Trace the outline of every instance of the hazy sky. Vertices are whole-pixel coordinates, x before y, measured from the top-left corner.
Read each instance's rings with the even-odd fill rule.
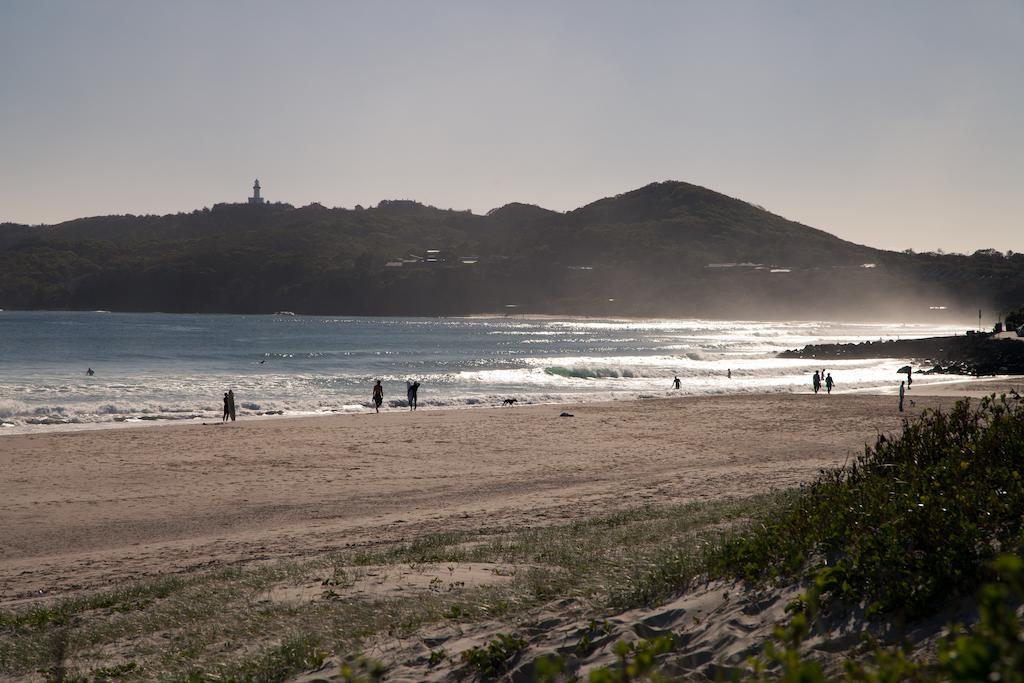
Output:
[[[1024,0],[884,1],[524,2],[330,2],[296,1],[0,0],[0,220],[37,223],[108,213],[165,213],[245,199],[256,176],[270,200],[349,207],[395,197],[481,212],[514,200],[564,210],[661,179],[684,180],[759,204],[782,215],[875,247],[972,251],[983,246],[1024,252]]]

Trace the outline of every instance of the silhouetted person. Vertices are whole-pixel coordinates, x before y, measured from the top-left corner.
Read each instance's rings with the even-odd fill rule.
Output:
[[[825,386],[828,394],[830,394],[834,386],[834,381],[829,372],[825,379]]]
[[[85,373],[89,376],[93,376],[95,373],[95,372],[90,366]]]
[[[673,388],[678,391],[681,387],[681,382],[677,375],[673,381]]]
[[[372,398],[377,414],[379,411],[383,401],[383,389],[381,384],[381,380],[377,380],[373,388]]]
[[[904,410],[905,383],[904,381],[901,381],[899,392],[899,412],[903,412]]]
[[[727,369],[727,378],[730,379],[731,379],[731,368],[729,369]]]
[[[812,385],[814,393],[816,394],[820,391],[821,385],[821,377],[816,369],[812,378]]]
[[[222,422],[227,421],[230,416],[230,400],[229,396],[227,392],[225,392],[223,400],[223,411]]]
[[[906,383],[907,381],[907,388],[909,389],[912,384],[912,371],[908,366],[907,378]]]
[[[235,396],[234,398],[233,390],[228,390],[228,399],[230,420],[235,421],[236,417]]]
[[[411,411],[416,409],[418,400],[417,395],[420,384],[417,380],[408,385],[407,392],[407,397],[410,408]]]

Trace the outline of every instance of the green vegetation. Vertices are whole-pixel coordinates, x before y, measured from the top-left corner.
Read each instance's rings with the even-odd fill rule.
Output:
[[[1024,294],[1018,282],[1024,256],[983,250],[969,256],[887,252],[853,244],[710,190],[683,182],[657,183],[562,214],[516,203],[481,216],[462,211],[442,210],[409,201],[387,201],[368,209],[331,209],[315,204],[299,208],[284,204],[252,205],[220,204],[210,209],[165,216],[111,216],[79,219],[53,226],[0,225],[0,308],[190,312],[268,313],[280,310],[320,314],[436,315],[502,311],[511,303],[520,312],[632,315],[799,316],[810,304],[833,315],[907,315],[937,303],[962,311],[1019,305]],[[723,263],[762,264],[767,267],[708,268]],[[770,273],[770,266],[784,266],[790,272]],[[398,268],[385,264],[405,260]]]
[[[323,648],[326,639],[321,636],[310,634],[304,634],[290,639],[276,646],[263,651],[248,661],[237,661],[220,666],[216,671],[205,671],[198,668],[187,671],[183,679],[188,683],[203,683],[217,681],[241,682],[254,681],[284,681],[289,674],[316,667],[322,664],[327,654]]]
[[[463,652],[461,656],[464,663],[473,671],[485,678],[491,678],[500,674],[508,669],[515,658],[527,645],[526,641],[520,637],[503,633],[498,635],[485,646],[481,647],[473,647]]]
[[[187,582],[180,577],[170,576],[147,582],[135,584],[119,590],[67,600],[52,606],[37,607],[15,612],[0,611],[0,631],[7,630],[13,632],[28,631],[51,625],[65,625],[78,613],[93,610],[107,609],[113,612],[125,612],[145,609],[157,599],[164,598],[185,586]]]
[[[898,611],[910,617],[924,615],[954,596],[971,593],[984,581],[991,578],[990,563],[1000,552],[1017,552],[1022,546],[1024,523],[1024,408],[1018,396],[985,399],[976,407],[964,400],[948,413],[930,412],[904,426],[903,435],[890,441],[883,438],[848,467],[826,473],[749,532],[727,541],[717,562],[719,575],[738,574],[748,579],[795,578],[806,572],[824,577],[823,594],[851,605],[867,601],[869,615]]]
[[[626,683],[637,680],[663,680],[656,672],[657,657],[670,651],[675,644],[670,637],[661,637],[650,641],[644,640],[628,643],[623,641],[616,644],[615,653],[618,658],[617,666],[598,669],[594,671],[590,677],[591,683]]]
[[[978,624],[969,630],[962,627],[956,629],[952,637],[940,642],[939,659],[941,670],[949,674],[950,680],[959,681],[997,680],[1006,683],[1024,683],[1024,625],[1021,621],[1020,610],[1024,603],[1024,561],[1018,556],[1002,556],[992,567],[1001,581],[984,586],[979,597],[980,620]]]
[[[858,658],[846,659],[843,668],[843,679],[849,683],[921,683],[997,681],[1008,683],[1024,683],[1024,639],[1020,611],[1024,604],[1024,561],[1013,555],[1002,555],[990,568],[997,581],[984,586],[979,595],[979,621],[971,628],[956,624],[951,635],[938,639],[938,660],[926,662],[914,661],[906,650],[899,647],[884,647],[874,644]],[[820,663],[808,657],[801,647],[809,631],[808,623],[818,615],[818,597],[828,581],[819,580],[800,601],[805,608],[797,611],[788,624],[776,628],[773,641],[766,645],[764,655],[749,660],[750,674],[742,680],[824,683],[839,677],[825,675]]]
[[[365,640],[379,634],[405,638],[432,624],[468,624],[481,619],[515,619],[552,598],[573,597],[589,609],[599,613],[616,605],[638,604],[649,596],[663,595],[705,571],[699,559],[718,542],[722,529],[741,522],[771,503],[773,495],[712,503],[640,508],[559,526],[508,532],[481,531],[440,534],[368,552],[355,549],[308,562],[287,562],[268,567],[224,570],[130,585],[107,592],[19,610],[0,610],[0,677],[22,677],[38,671],[51,678],[60,670],[64,680],[95,679],[118,669],[117,680],[223,681],[282,680],[294,672],[316,667],[326,653],[358,652]],[[415,568],[429,562],[439,568],[444,590],[404,591],[392,599],[350,590],[368,572]],[[448,579],[447,565],[470,562],[493,563],[493,572],[508,579],[499,585],[468,587]],[[304,601],[274,600],[274,587],[307,585],[310,597]],[[459,658],[435,649],[428,663],[436,667]],[[372,672],[352,664],[352,680],[373,680]],[[599,638],[608,628],[595,620],[591,638]],[[130,663],[111,655],[123,647],[131,652]],[[671,559],[676,569],[667,574],[657,568]]]
[[[1005,683],[1024,683],[1024,625],[1019,614],[1024,606],[1024,560],[1017,556],[1003,555],[990,567],[997,581],[984,586],[979,595],[979,621],[973,628],[955,624],[951,634],[938,640],[938,659],[926,662],[914,661],[904,647],[886,647],[870,642],[866,650],[859,651],[845,661],[840,671],[828,672],[803,649],[812,623],[820,615],[819,598],[827,583],[822,575],[800,599],[789,622],[775,628],[772,640],[766,644],[763,654],[750,658],[742,669],[736,667],[728,680],[749,682],[814,683],[842,680],[848,683],[921,683],[999,681]],[[616,683],[641,680],[658,681],[675,679],[663,672],[662,666],[677,644],[667,637],[652,641],[618,642],[615,647],[618,663],[592,671],[590,683]],[[555,672],[544,679],[552,681],[570,680],[562,674],[565,660],[555,658],[546,663],[546,671]]]

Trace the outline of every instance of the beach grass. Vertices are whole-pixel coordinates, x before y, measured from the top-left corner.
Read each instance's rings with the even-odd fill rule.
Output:
[[[548,600],[570,598],[594,614],[647,603],[679,590],[708,570],[707,561],[729,530],[779,503],[786,493],[702,503],[639,507],[571,523],[537,528],[432,534],[404,543],[331,553],[311,560],[161,577],[98,593],[0,613],[0,671],[4,676],[70,680],[281,680],[298,671],[316,667],[327,654],[357,653],[368,638],[379,635],[409,635],[432,624],[466,624],[485,619],[512,620]],[[416,590],[386,597],[347,590],[371,573],[426,565],[455,566],[461,563],[491,563],[509,574],[507,581],[490,585],[464,587],[452,582],[440,590]],[[304,583],[322,586],[320,594],[302,602],[273,600],[274,587]],[[488,667],[484,653],[473,666]]]

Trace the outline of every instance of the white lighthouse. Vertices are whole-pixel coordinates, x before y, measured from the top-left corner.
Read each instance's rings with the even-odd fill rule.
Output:
[[[253,190],[253,196],[247,199],[249,204],[262,204],[266,201],[260,196],[260,184],[257,178],[254,183]]]

